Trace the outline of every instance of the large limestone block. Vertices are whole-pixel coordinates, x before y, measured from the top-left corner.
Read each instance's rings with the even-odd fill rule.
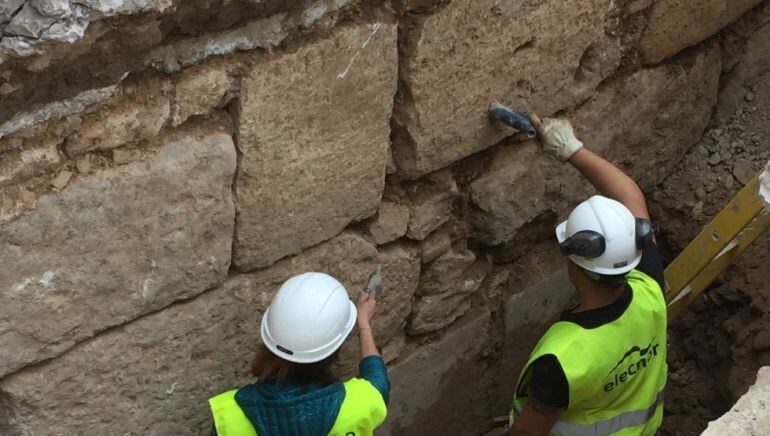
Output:
[[[501,2],[497,0],[455,0],[427,18],[420,17],[411,25],[415,30],[407,34],[401,68],[402,87],[394,118],[400,127],[394,145],[394,158],[400,172],[409,177],[416,177],[447,165],[495,143],[512,132],[490,122],[487,116],[488,104],[498,99],[523,109],[549,114],[574,104],[590,96],[598,83],[612,72],[619,63],[619,44],[605,34],[605,23],[611,0],[518,2]]]
[[[379,306],[375,326],[378,342],[382,346],[381,328],[399,324],[404,316],[404,300],[411,300],[419,263],[416,251],[393,243],[379,255],[374,246],[356,234],[347,232],[255,273],[232,276],[220,287],[102,334],[75,347],[60,357],[10,375],[0,382],[0,394],[11,411],[7,424],[0,418],[0,434],[93,434],[106,435],[115,434],[116,423],[120,423],[120,434],[140,435],[205,434],[211,423],[206,398],[251,381],[248,369],[260,339],[259,328],[262,315],[282,282],[296,274],[308,271],[322,271],[337,277],[353,296],[360,289],[376,263],[382,262],[386,293]],[[360,356],[354,332],[346,343],[355,360],[346,369],[354,367]]]
[[[718,419],[709,423],[702,436],[742,435],[747,436],[759,436],[766,435],[770,426],[770,367],[766,366],[759,369],[756,382],[735,404],[727,413]]]
[[[201,434],[210,426],[210,415],[206,400],[217,393],[249,382],[248,369],[259,339],[259,319],[269,301],[269,296],[256,276],[241,276],[227,280],[223,286],[187,302],[181,303],[103,334],[44,364],[20,371],[2,380],[0,390],[12,415],[6,424],[0,419],[0,433],[26,435],[111,434],[142,435]]]
[[[544,197],[546,184],[541,166],[548,158],[539,151],[534,143],[525,143],[501,148],[494,156],[488,170],[471,184],[471,199],[477,207],[472,210],[471,221],[473,234],[480,240],[489,245],[496,245],[508,240],[525,224],[536,217],[548,206]]]
[[[710,119],[718,99],[719,83],[721,68],[719,44],[707,44],[686,58],[674,63],[639,71],[610,83],[598,94],[570,117],[574,122],[577,136],[590,148],[613,161],[620,163],[645,190],[650,189],[672,171],[687,150],[699,140]]]
[[[243,81],[241,92],[239,138],[242,160],[236,188],[239,206],[235,246],[235,264],[243,270],[264,266],[336,235],[351,222],[372,215],[380,202],[388,157],[389,121],[396,81],[396,33],[394,24],[377,23],[342,27],[330,38],[306,45],[296,51],[270,59],[252,71]]]
[[[0,376],[30,363],[53,356],[97,332],[163,307],[174,301],[195,295],[220,283],[226,276],[230,262],[234,215],[231,188],[236,162],[236,153],[230,134],[212,131],[198,136],[182,134],[145,161],[108,170],[74,181],[62,192],[41,197],[34,208],[15,220],[0,225],[0,316],[0,350],[13,350],[0,358]]]
[[[753,7],[763,0],[656,0],[653,4],[649,19],[649,23],[641,40],[641,50],[644,61],[649,64],[656,64],[690,46],[695,45],[711,36]]]
[[[488,351],[485,347],[487,338],[490,334],[490,317],[488,312],[469,314],[467,321],[460,322],[439,340],[426,343],[416,352],[390,369],[391,391],[388,418],[377,433],[384,435],[455,435],[478,434],[478,430],[489,423],[490,414],[489,401],[489,384],[497,384],[497,372],[488,370],[482,362],[482,355]]]

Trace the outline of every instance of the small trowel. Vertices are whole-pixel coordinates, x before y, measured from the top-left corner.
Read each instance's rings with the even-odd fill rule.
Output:
[[[364,290],[364,292],[371,293],[376,297],[379,297],[383,290],[382,278],[381,273],[381,265],[377,264],[372,273]]]

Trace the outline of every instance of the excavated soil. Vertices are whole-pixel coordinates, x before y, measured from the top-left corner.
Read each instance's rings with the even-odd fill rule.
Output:
[[[770,364],[770,243],[770,233],[766,232],[700,297],[671,325],[669,358],[670,374],[663,434],[681,436],[701,434],[708,422],[724,414],[755,381],[758,368]],[[735,108],[723,122],[718,120],[678,166],[677,170],[658,187],[652,203],[652,209],[658,224],[662,226],[661,242],[667,262],[689,242],[770,158],[770,74],[756,79],[755,84],[729,97],[737,100],[730,101],[723,95],[721,105]]]

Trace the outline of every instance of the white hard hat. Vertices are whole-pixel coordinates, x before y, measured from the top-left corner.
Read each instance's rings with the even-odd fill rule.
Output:
[[[556,227],[556,235],[563,253],[569,256],[572,261],[586,270],[603,275],[618,275],[627,273],[640,263],[642,250],[637,241],[637,220],[624,205],[616,201],[602,196],[596,195],[581,203],[572,211],[567,220]]]
[[[299,363],[311,363],[321,361],[335,352],[342,344],[355,325],[357,314],[356,307],[350,300],[344,285],[325,273],[309,272],[289,278],[280,288],[262,318],[261,335],[263,342],[274,354],[288,361]]]

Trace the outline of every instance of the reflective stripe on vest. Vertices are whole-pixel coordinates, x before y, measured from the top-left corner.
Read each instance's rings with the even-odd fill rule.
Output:
[[[528,396],[532,362],[543,355],[555,355],[560,362],[569,386],[569,407],[560,414],[559,421],[551,430],[551,434],[576,435],[600,435],[613,434],[624,435],[653,434],[661,424],[663,396],[667,373],[666,356],[667,315],[663,294],[658,283],[642,272],[633,270],[626,275],[633,294],[629,305],[618,319],[595,328],[587,329],[569,321],[560,321],[551,326],[535,347],[519,378],[510,415],[511,425],[523,410]]]
[[[359,378],[353,378],[343,384],[345,391],[345,398],[341,406],[336,420],[329,434],[331,436],[372,436],[375,428],[382,424],[387,414],[387,409],[381,394],[370,382]],[[214,397],[209,400],[215,427],[219,436],[259,436],[249,420],[235,400],[236,390],[230,390]]]
[[[611,434],[631,427],[635,427],[644,424],[655,415],[658,408],[663,405],[664,397],[664,391],[660,391],[656,398],[655,402],[648,408],[634,411],[625,412],[606,420],[599,421],[592,424],[580,424],[557,421],[552,428],[550,433],[555,435],[584,436],[594,436]],[[523,410],[517,410],[517,413],[521,414]]]

